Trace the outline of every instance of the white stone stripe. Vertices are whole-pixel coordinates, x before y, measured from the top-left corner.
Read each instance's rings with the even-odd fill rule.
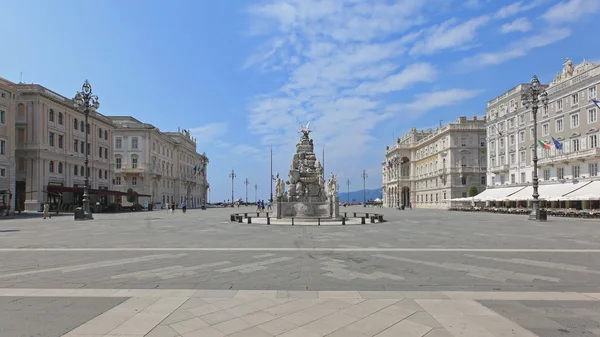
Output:
[[[255,271],[266,269],[265,265],[273,264],[286,261],[294,259],[291,257],[282,257],[251,263],[245,264],[217,270],[215,271],[222,273],[236,271],[243,273],[249,273]]]
[[[175,252],[179,251],[183,252],[222,251],[257,252],[300,252],[304,251],[309,252],[504,252],[527,253],[600,253],[600,249],[560,249],[546,248],[537,249],[519,248],[509,249],[449,248],[389,248],[377,247],[355,248],[343,248],[339,247],[335,248],[331,247],[315,248],[241,248],[237,247],[231,248],[220,247],[210,248],[194,248],[158,247],[150,248],[127,247],[123,248],[0,248],[0,253],[3,252],[119,252],[123,251],[140,252],[170,251]]]
[[[559,282],[561,278],[548,277],[539,275],[515,272],[513,271],[499,269],[482,267],[456,263],[439,263],[426,261],[376,254],[372,256],[396,261],[418,264],[444,269],[466,272],[468,276],[505,282],[509,280],[532,282],[536,279],[552,282]]]
[[[463,256],[473,258],[492,261],[498,262],[502,262],[532,266],[554,269],[571,271],[592,274],[600,275],[600,271],[587,269],[587,267],[583,266],[567,264],[551,262],[543,261],[532,260],[519,258],[514,258],[508,259],[498,258],[468,254],[463,254]]]
[[[565,301],[600,301],[600,293],[552,292],[479,292],[451,291],[429,292],[412,291],[406,292],[400,291],[295,291],[287,293],[287,298],[319,298],[323,299],[334,298],[389,299],[401,299],[405,298],[416,299],[455,299],[478,300],[527,300],[554,301],[558,300]],[[259,293],[265,293],[265,298],[272,298],[274,291],[268,290],[263,291],[251,290],[208,290],[186,289],[87,289],[83,288],[71,289],[42,289],[20,288],[0,288],[0,297],[108,297],[113,298],[118,297],[147,298],[155,299],[165,297],[231,298],[257,297]]]
[[[109,332],[109,335],[123,336],[130,335],[138,335],[143,336],[147,334],[179,307],[188,300],[188,297],[164,297],[159,299],[128,320],[118,326]]]
[[[28,271],[5,274],[0,275],[0,278],[6,278],[22,276],[42,273],[51,272],[60,272],[65,273],[88,270],[91,269],[115,266],[143,262],[158,260],[159,259],[176,258],[188,255],[184,253],[182,254],[166,254],[152,255],[140,257],[105,261],[98,262],[79,265],[58,267],[43,269],[37,269]]]
[[[185,267],[179,266],[181,265],[153,269],[111,276],[112,279],[119,279],[133,277],[140,279],[149,278],[153,278],[158,277],[162,279],[168,279],[181,276],[187,276],[194,275],[196,270],[199,270],[205,268],[215,267],[225,265],[231,263],[228,261],[217,262],[204,264],[196,266],[189,267]]]
[[[422,307],[435,319],[445,327],[449,332],[455,336],[466,336],[489,337],[503,336],[526,337],[535,337],[538,336],[479,303],[471,300],[418,299],[415,301]]]

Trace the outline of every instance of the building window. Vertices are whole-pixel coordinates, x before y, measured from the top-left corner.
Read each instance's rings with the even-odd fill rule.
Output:
[[[49,135],[49,137],[48,142],[50,146],[54,146],[54,133],[50,132]]]
[[[131,141],[131,145],[132,149],[137,149],[138,147],[138,139],[137,137],[133,137]]]
[[[137,185],[137,176],[136,178],[135,176],[131,178],[131,185]]]
[[[580,143],[579,139],[573,139],[572,142],[572,149],[570,150],[575,151],[579,151],[580,149]]]
[[[90,168],[88,167],[86,171],[87,177],[88,177],[92,176],[90,174]]]
[[[73,172],[74,176],[77,176],[78,174],[78,167],[79,166],[75,165],[73,167]]]
[[[557,179],[561,180],[564,179],[564,168],[557,168]]]
[[[62,162],[58,162],[58,173],[61,174],[63,173],[63,166]]]
[[[543,106],[542,111],[542,115],[543,117],[547,117],[548,115],[548,106]]]
[[[596,91],[596,87],[594,86],[595,87],[590,87],[588,91],[589,98],[592,99],[594,99],[598,96],[595,95],[597,94]]]
[[[520,131],[519,134],[519,142],[521,143],[525,142],[525,131]]]
[[[58,135],[58,147],[62,149],[63,147],[63,135]]]
[[[102,138],[102,129],[100,128],[98,128],[98,138],[102,139],[100,138]]]
[[[500,163],[498,164],[502,165],[506,164],[505,160],[505,156],[503,155],[501,155],[500,158]]]
[[[108,179],[108,171],[106,170],[104,170],[104,179]]]
[[[511,184],[515,184],[516,183],[516,179],[515,174],[511,174],[510,177],[510,182]]]
[[[598,147],[598,135],[590,135],[589,138],[589,148],[594,148]]]
[[[49,163],[49,172],[54,172],[54,163],[55,162],[51,161]]]
[[[153,151],[156,151],[156,142],[153,142]]]
[[[513,99],[509,101],[509,112],[514,112],[515,108],[515,100]]]
[[[595,177],[598,176],[598,164],[596,163],[590,163],[589,166],[589,172],[591,177]]]
[[[79,120],[75,119],[74,118],[73,125],[74,130],[78,130],[78,121]]]
[[[461,167],[466,167],[467,165],[467,158],[466,156],[462,156],[461,159]]]
[[[486,185],[486,177],[484,176],[479,177],[481,178],[480,184],[482,185]]]
[[[499,141],[499,143],[500,149],[504,149],[504,138],[500,138]]]
[[[108,149],[106,148],[104,148],[104,155],[105,159],[108,159]]]
[[[571,97],[572,105],[577,105],[579,100],[579,98],[578,93],[574,93],[576,94],[572,94]]]
[[[503,186],[505,183],[505,175],[503,174],[501,175],[500,176],[500,182]]]
[[[121,149],[122,147],[122,140],[121,138],[117,138],[115,142],[115,146],[117,149]]]
[[[572,174],[574,179],[580,177],[580,166],[578,165],[574,165],[576,166],[572,166]]]
[[[510,156],[510,164],[513,165],[515,164],[516,158],[515,153],[511,153]]]
[[[91,153],[91,145],[89,142],[87,145],[87,155],[90,155]]]
[[[58,112],[58,123],[59,125],[63,125],[63,114],[60,112]]]
[[[556,123],[555,128],[556,126],[556,132],[562,132],[564,129],[563,119],[561,118],[559,119],[557,119],[555,123]]]
[[[121,185],[121,177],[119,176],[118,175],[115,179],[115,184],[117,185]]]
[[[82,140],[80,143],[80,151],[83,155],[84,151],[84,143]]]
[[[563,107],[563,104],[562,99],[560,99],[556,101],[556,108],[557,112],[560,111],[562,111]]]
[[[549,181],[550,179],[550,169],[544,169],[543,172],[543,178],[545,181]]]
[[[467,181],[466,183],[466,177],[464,176],[462,177],[461,178],[461,183],[462,185],[466,185]]]
[[[525,123],[525,119],[523,114],[521,115],[519,115],[519,123],[520,125],[524,125]]]
[[[80,131],[83,132],[85,131],[84,125],[84,121],[80,121]]]
[[[525,163],[526,161],[526,153],[525,151],[521,151],[520,154],[520,163]]]
[[[597,111],[595,108],[593,109],[588,110],[588,123],[594,123],[598,121],[597,116]]]
[[[98,178],[101,179],[102,179],[102,171],[100,168],[98,171]]]
[[[138,164],[138,158],[134,156],[133,158],[132,156],[132,168],[137,168]]]
[[[54,112],[51,108],[49,111],[49,120],[50,122],[54,122]]]
[[[526,174],[525,172],[521,172],[521,181],[519,182],[524,183],[526,182]]]
[[[107,140],[108,140],[108,133],[106,129],[104,132],[104,139]]]
[[[101,146],[100,145],[98,155],[101,159],[102,157],[103,151],[101,150],[103,150]]]
[[[115,160],[115,165],[116,169],[121,169],[122,164],[122,160],[121,157],[116,157]]]
[[[73,142],[73,151],[75,151],[75,153],[78,149],[78,142],[79,141],[75,140]]]
[[[515,118],[511,118],[510,120],[509,118],[509,128],[514,128],[515,126]]]
[[[515,143],[515,136],[516,135],[512,134],[510,136],[510,145],[514,145]]]
[[[547,136],[549,133],[549,125],[548,123],[544,123],[543,125],[542,123],[542,136]]]
[[[0,140],[0,154],[4,155],[6,150],[5,151],[6,143],[4,140]]]
[[[579,116],[578,114],[574,114],[572,115],[571,116],[571,128],[575,128],[579,127]]]
[[[4,110],[0,110],[0,124],[5,124],[6,122],[5,116],[6,114]]]
[[[6,175],[6,169],[2,168],[0,168],[0,177],[5,177]]]
[[[84,176],[84,166],[81,166],[80,169],[80,176]]]
[[[530,128],[530,140],[534,140],[534,129],[532,128]]]

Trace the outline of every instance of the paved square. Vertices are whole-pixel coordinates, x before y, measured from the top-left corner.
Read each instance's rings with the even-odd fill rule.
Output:
[[[229,213],[245,209],[190,210],[186,213],[159,211],[124,214],[96,214],[93,222],[74,222],[71,217],[59,216],[44,220],[33,218],[0,221],[0,299],[22,297],[35,301],[50,296],[76,299],[93,314],[61,323],[46,336],[61,336],[60,327],[77,327],[65,336],[479,336],[502,336],[506,332],[521,336],[567,336],[598,335],[597,319],[600,315],[600,228],[597,220],[552,218],[546,223],[529,222],[524,216],[416,210],[404,211],[350,207],[340,211],[374,211],[384,213],[387,223],[338,226],[294,226],[235,223],[229,222]],[[21,324],[26,335],[27,313],[11,315],[12,331]],[[53,306],[51,300],[39,306]],[[110,302],[117,297],[125,302]]]

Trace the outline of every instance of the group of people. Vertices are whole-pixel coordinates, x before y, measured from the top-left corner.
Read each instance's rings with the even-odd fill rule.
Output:
[[[167,210],[167,212],[170,212],[174,214],[176,207],[175,203],[170,203],[172,204],[167,203],[166,202],[165,207]],[[187,209],[187,205],[185,201],[181,203],[181,207],[184,214],[185,213]]]
[[[257,208],[257,212],[264,212],[265,210],[265,204],[264,200],[259,200],[256,202]],[[267,210],[272,210],[272,205],[270,199],[267,203]]]

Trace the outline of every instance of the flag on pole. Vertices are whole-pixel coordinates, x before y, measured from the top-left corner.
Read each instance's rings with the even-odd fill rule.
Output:
[[[592,100],[597,107],[600,108],[600,101],[596,99],[592,99]]]
[[[194,166],[193,170],[195,171],[193,172],[197,172],[197,166]]]
[[[552,139],[555,145],[556,149],[557,149],[561,150],[563,147],[563,145],[557,140],[553,137],[552,138]]]
[[[539,144],[544,148],[547,150],[550,150],[551,149],[550,145],[547,144],[541,140],[538,139]]]
[[[199,170],[199,174],[202,173],[200,174],[204,175],[204,167],[203,167]]]

